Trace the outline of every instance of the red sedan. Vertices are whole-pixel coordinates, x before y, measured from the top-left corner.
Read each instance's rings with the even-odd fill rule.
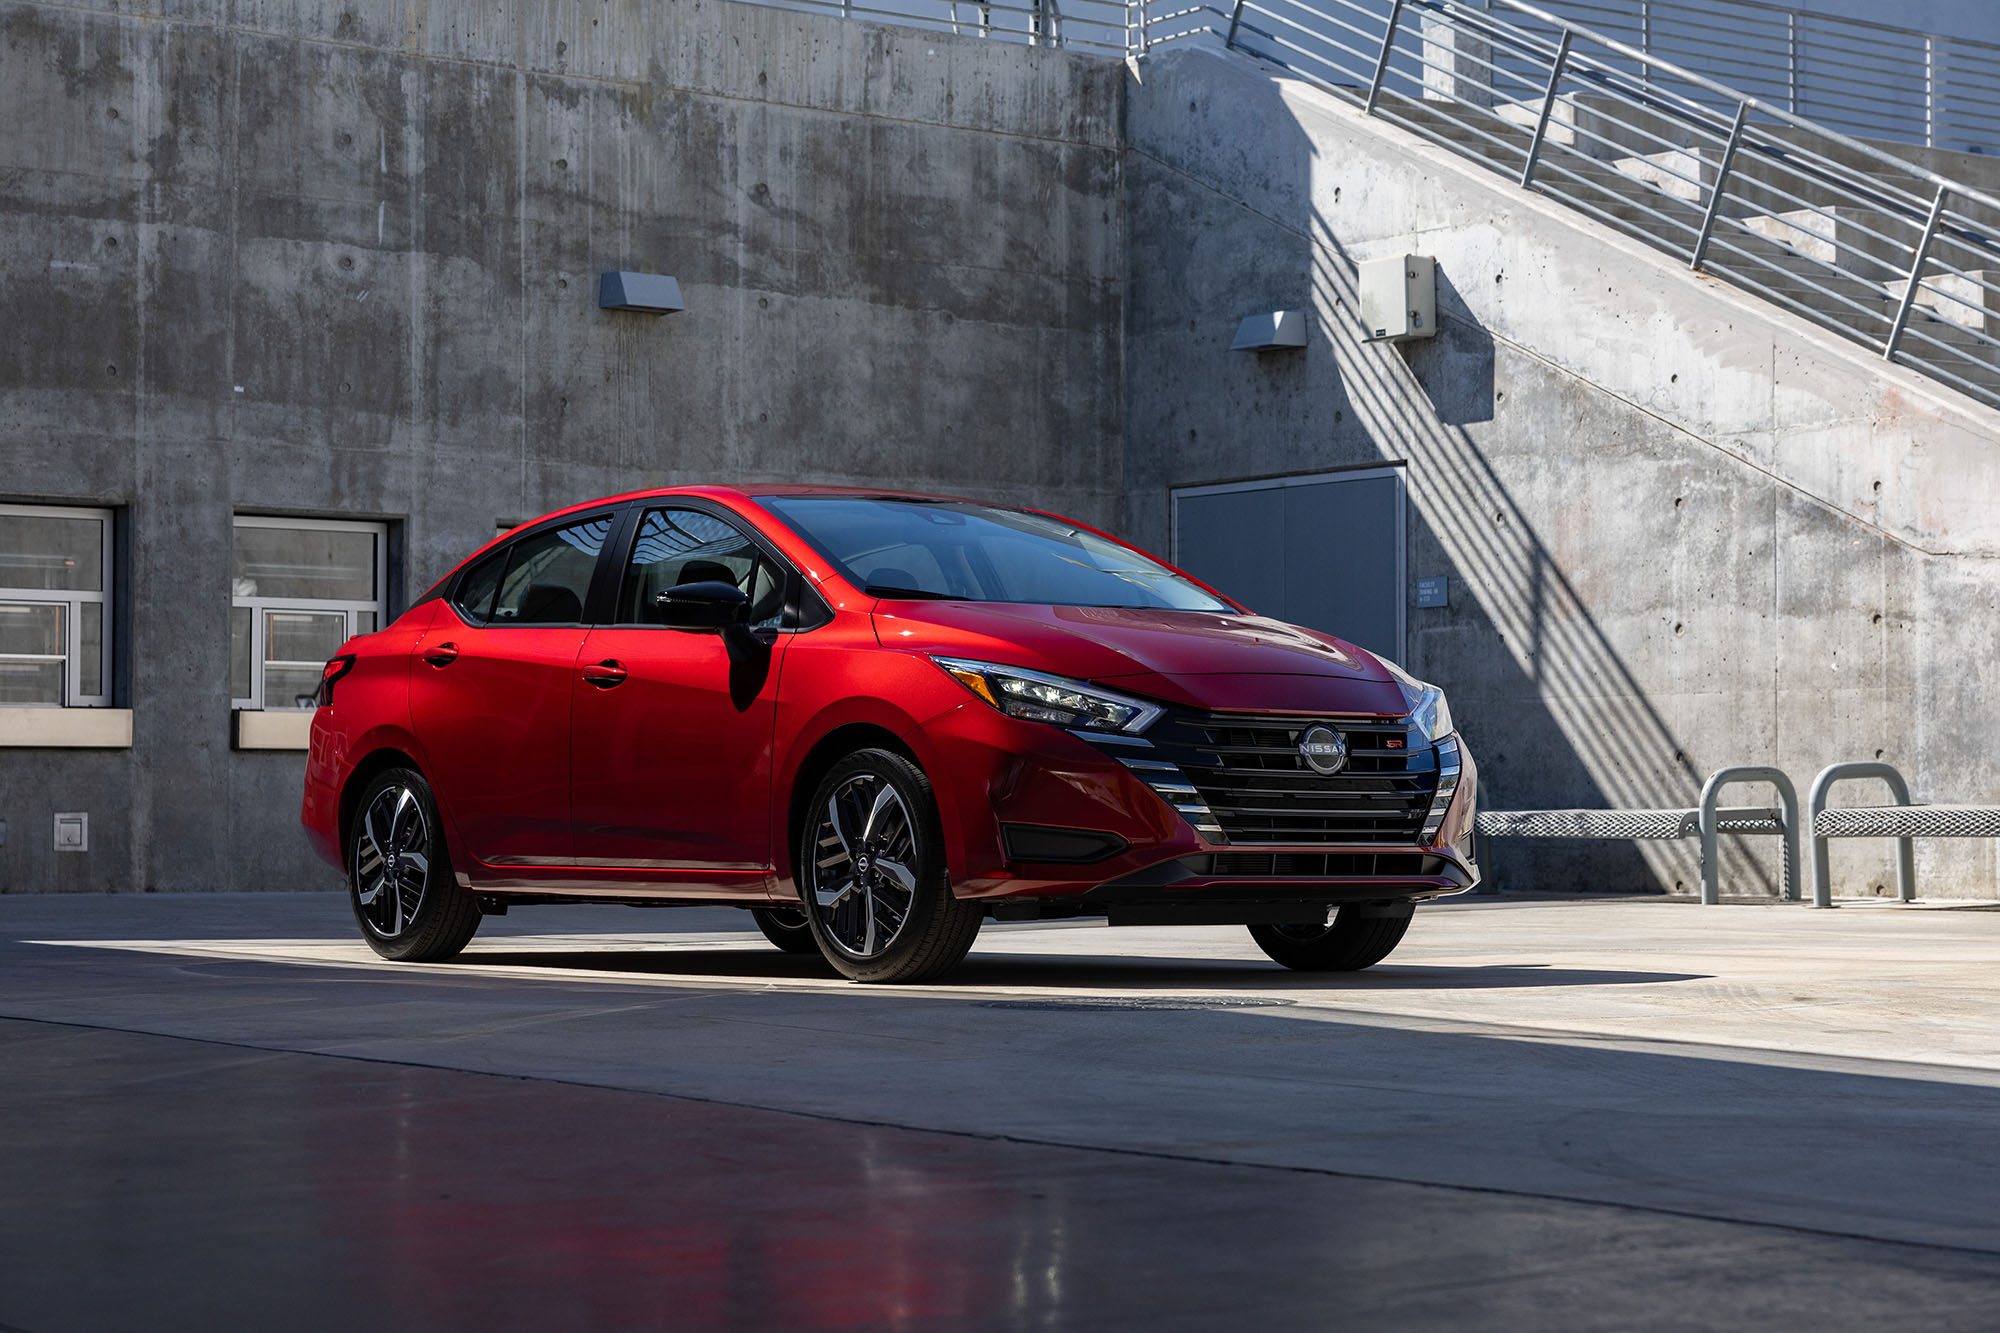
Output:
[[[772,486],[674,488],[599,500],[532,522],[481,549],[384,630],[351,640],[326,667],[313,728],[301,819],[317,851],[346,873],[361,934],[385,958],[436,961],[462,950],[483,915],[530,903],[728,904],[747,908],[778,947],[821,954],[846,977],[879,982],[933,979],[963,958],[983,921],[1107,917],[1111,924],[1244,924],[1269,957],[1294,969],[1351,970],[1379,962],[1405,934],[1414,902],[1471,888],[1475,770],[1438,689],[1339,639],[1265,618],[1102,532],[1045,513],[886,492]]]

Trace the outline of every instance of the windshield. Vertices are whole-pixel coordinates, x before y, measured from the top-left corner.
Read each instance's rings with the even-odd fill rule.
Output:
[[[781,517],[837,566],[848,580],[879,595],[1011,603],[1170,609],[1231,612],[1235,609],[1182,576],[1132,550],[1051,517],[961,502],[843,497],[765,496],[758,501]]]

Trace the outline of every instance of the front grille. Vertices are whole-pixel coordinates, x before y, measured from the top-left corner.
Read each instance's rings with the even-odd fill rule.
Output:
[[[1416,844],[1437,789],[1439,774],[1436,750],[1401,720],[1265,717],[1213,714],[1173,714],[1154,725],[1146,735],[1153,747],[1146,757],[1162,771],[1170,765],[1180,776],[1177,795],[1163,791],[1199,830],[1230,844]],[[1309,766],[1299,747],[1304,733],[1317,724],[1339,732],[1347,747],[1348,761],[1337,773],[1322,776]]]

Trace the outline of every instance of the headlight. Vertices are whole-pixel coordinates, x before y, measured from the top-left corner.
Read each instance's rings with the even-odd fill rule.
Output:
[[[1443,692],[1436,686],[1416,680],[1387,658],[1378,658],[1396,680],[1406,700],[1411,722],[1431,741],[1435,742],[1454,733],[1454,724]]]
[[[970,660],[934,657],[934,662],[979,697],[1009,716],[1083,730],[1136,733],[1145,729],[1164,711],[1162,707],[1077,681],[1017,668]]]

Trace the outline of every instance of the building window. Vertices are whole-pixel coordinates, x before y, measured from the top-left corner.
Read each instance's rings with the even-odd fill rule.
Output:
[[[231,619],[231,693],[234,708],[251,711],[311,709],[324,665],[350,636],[374,632],[386,614],[386,524],[347,521],[239,516],[235,519]]]
[[[111,657],[110,614],[113,518],[108,510],[0,504],[0,706],[102,707],[111,705]]]

